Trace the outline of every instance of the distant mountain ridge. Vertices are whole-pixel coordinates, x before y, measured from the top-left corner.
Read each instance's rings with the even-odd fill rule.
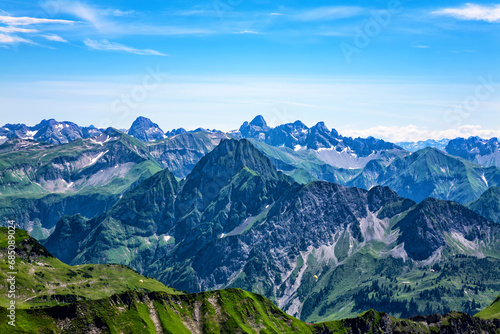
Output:
[[[481,215],[495,222],[500,223],[500,187],[490,187],[476,200],[465,205],[468,207],[468,208]]]
[[[56,132],[46,130],[53,127],[62,128],[59,134],[80,134],[69,124],[65,125],[51,120],[42,122],[36,128],[56,145],[30,139],[11,138],[0,147],[0,160],[4,163],[0,167],[0,217],[10,217],[39,237],[46,236],[62,216],[80,213],[87,218],[92,218],[110,209],[120,196],[138,182],[163,168],[167,168],[179,179],[185,178],[202,158],[224,139],[248,136],[253,145],[266,155],[277,168],[300,183],[305,184],[311,181],[320,180],[367,189],[377,185],[389,186],[402,196],[419,202],[430,196],[440,199],[453,200],[465,204],[478,198],[488,187],[500,185],[500,170],[493,166],[486,168],[434,149],[425,149],[411,154],[391,144],[371,138],[365,139],[343,137],[334,130],[329,130],[322,121],[310,129],[300,121],[270,128],[262,117],[258,116],[252,122],[243,124],[240,130],[226,134],[218,131],[199,129],[189,132],[182,129],[173,130],[173,136],[155,141],[145,142],[114,129],[99,130],[94,128],[80,129],[84,136],[92,134],[91,138],[81,138],[65,144],[60,142],[71,137],[54,138]],[[137,130],[145,131],[150,125],[157,129],[157,125],[146,119],[139,119]]]
[[[15,219],[19,227],[29,230],[33,235],[39,238],[46,237],[59,219],[65,215],[73,215],[78,213],[87,218],[92,218],[108,211],[121,196],[142,181],[166,167],[179,178],[185,177],[199,160],[216,146],[224,135],[203,132],[187,133],[152,143],[145,143],[117,130],[110,128],[97,137],[77,140],[67,144],[55,145],[37,141],[13,138],[0,146],[0,221]]]
[[[478,137],[471,137],[467,139],[459,138],[450,141],[445,149],[447,153],[464,158],[471,161],[487,167],[492,166],[500,166],[500,141],[496,138],[492,138],[488,140],[482,139]]]
[[[353,154],[363,157],[369,156],[373,151],[400,148],[394,144],[385,142],[371,137],[367,139],[354,139],[340,136],[335,129],[329,130],[322,121],[310,128],[298,120],[294,123],[281,125],[275,128],[269,127],[262,116],[257,116],[250,123],[245,122],[238,131],[229,132],[239,138],[256,138],[276,147],[283,146],[298,150],[302,149],[325,150],[335,150],[339,152],[347,149]],[[53,144],[64,144],[78,139],[96,137],[105,131],[94,127],[82,127],[70,122],[58,122],[52,119],[45,120],[33,127],[28,127],[23,124],[12,125],[8,124],[0,128],[0,137],[4,141],[11,138],[28,139],[43,141]],[[127,134],[144,142],[153,142],[188,132],[182,128],[173,130],[165,133],[158,125],[147,118],[141,116],[134,121],[130,129],[126,131]],[[212,133],[221,131],[199,128],[191,132],[203,131]]]
[[[11,138],[28,139],[40,141],[58,145],[68,143],[78,139],[96,137],[103,133],[102,131],[92,126],[88,127],[81,127],[74,123],[70,122],[59,122],[53,119],[45,120],[34,126],[30,127],[23,124],[7,124],[0,128],[0,144]]]
[[[273,128],[268,126],[264,118],[259,115],[250,122],[244,122],[238,130],[227,132],[227,136],[237,138],[251,138],[275,147],[286,147],[296,151],[309,149],[316,151],[319,158],[333,166],[341,168],[355,168],[364,167],[369,161],[380,158],[381,152],[391,152],[386,158],[390,160],[395,153],[400,155],[406,152],[414,152],[429,147],[435,148],[485,166],[500,166],[500,144],[497,138],[486,140],[477,137],[435,140],[431,139],[425,141],[392,143],[371,137],[365,138],[357,138],[343,137],[335,129],[329,130],[322,121],[310,128],[300,121],[280,125]],[[0,128],[0,144],[11,138],[30,139],[58,145],[68,143],[77,139],[96,137],[103,133],[105,129],[98,129],[92,126],[88,127],[82,127],[70,122],[60,122],[50,119],[31,127],[21,124],[7,124]],[[144,142],[154,142],[189,132],[193,133],[201,131],[209,133],[222,133],[222,131],[199,128],[190,132],[180,128],[165,132],[155,123],[146,117],[140,116],[135,120],[130,128],[124,132]]]
[[[371,155],[373,150],[400,148],[397,145],[370,137],[366,139],[359,138],[355,139],[341,136],[335,129],[329,130],[326,126],[324,122],[319,122],[309,129],[302,121],[280,125],[274,128],[269,127],[263,117],[259,115],[253,119],[250,123],[246,122],[240,127],[239,131],[233,132],[243,138],[253,138],[257,140],[263,141],[270,145],[277,147],[282,146],[296,150],[307,149],[319,150],[320,149],[334,149],[339,152],[345,149],[351,149],[353,153],[362,156]]]
[[[439,140],[429,139],[429,140],[413,142],[401,142],[395,143],[410,152],[415,152],[422,149],[429,147],[438,149],[444,151],[446,147],[450,141],[449,139],[443,139]]]

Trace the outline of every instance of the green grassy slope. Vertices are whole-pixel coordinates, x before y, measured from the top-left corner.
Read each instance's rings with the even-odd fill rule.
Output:
[[[317,324],[308,324],[285,314],[264,297],[237,289],[222,290],[188,295],[174,295],[163,292],[153,292],[147,293],[131,291],[98,300],[79,302],[68,305],[43,308],[18,310],[16,314],[16,327],[9,326],[6,321],[7,309],[0,307],[0,332],[5,333],[167,333],[177,334],[202,333],[298,333],[323,334],[372,333],[376,334],[395,333],[417,333],[421,334],[440,333],[464,334],[469,333],[500,333],[500,321],[496,319],[482,319],[455,312],[451,312],[443,316],[437,315],[407,319],[397,319],[385,313],[370,310],[354,318]]]
[[[175,294],[181,293],[173,289],[166,287],[155,279],[147,278],[123,265],[92,265],[70,266],[63,263],[53,256],[35,240],[28,235],[26,231],[18,229],[16,233],[17,261],[16,259],[17,307],[21,309],[61,305],[80,300],[91,300],[100,299],[130,290],[143,291],[162,291]],[[0,282],[6,282],[8,269],[7,259],[7,228],[0,227]],[[0,306],[4,307],[8,305],[7,294],[0,294]]]
[[[490,220],[495,222],[500,223],[500,187],[490,187],[476,200],[466,205],[469,209],[475,212]]]
[[[500,296],[498,296],[494,302],[489,306],[485,309],[476,314],[475,316],[482,319],[500,319]]]

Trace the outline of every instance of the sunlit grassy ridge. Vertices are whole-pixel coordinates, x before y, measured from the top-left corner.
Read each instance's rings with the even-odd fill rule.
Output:
[[[16,233],[16,240],[17,254],[16,265],[17,307],[21,309],[61,305],[77,301],[102,299],[112,295],[130,290],[141,291],[161,291],[176,294],[181,293],[176,290],[165,286],[157,280],[145,277],[125,266],[109,264],[103,265],[90,265],[70,266],[63,263],[49,253],[35,240],[30,237],[26,231],[18,229]],[[0,227],[0,285],[5,289],[6,275],[9,270],[7,260],[7,228]],[[0,306],[6,307],[9,302],[6,294],[0,294]]]
[[[498,296],[496,300],[488,307],[474,316],[484,319],[500,319],[500,296]]]

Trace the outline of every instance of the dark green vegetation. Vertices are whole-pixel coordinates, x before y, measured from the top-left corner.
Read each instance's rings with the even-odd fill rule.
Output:
[[[50,237],[42,243],[57,256],[72,264],[116,262],[127,265],[170,286],[192,292],[234,287],[262,294],[288,313],[310,322],[338,319],[356,315],[370,307],[399,316],[408,316],[456,310],[473,314],[491,303],[500,292],[499,226],[457,203],[431,199],[417,203],[401,197],[387,187],[374,187],[370,191],[317,181],[301,185],[277,170],[269,159],[246,140],[226,140],[202,158],[185,180],[179,182],[167,169],[156,174],[130,191],[105,214],[90,220],[77,216],[61,220]]]
[[[475,212],[495,222],[500,223],[500,187],[491,187],[486,191],[476,200],[472,202],[467,204],[466,206]]]
[[[231,289],[193,294],[185,294],[164,286],[159,282],[139,275],[125,266],[109,265],[91,265],[72,267],[62,264],[23,230],[17,230],[16,236],[18,276],[19,284],[15,327],[8,325],[6,295],[0,296],[0,332],[5,333],[195,333],[352,333],[385,333],[389,332],[406,333],[494,333],[500,329],[500,320],[494,320],[499,317],[498,301],[481,313],[481,317],[493,320],[485,320],[454,312],[444,315],[422,316],[407,320],[400,320],[383,313],[370,310],[355,318],[316,324],[308,324],[286,314],[264,297],[238,289]],[[7,229],[3,227],[0,231],[0,259],[3,266],[6,257]],[[34,272],[31,284],[27,279],[30,272]],[[0,281],[5,282],[5,277],[0,277]]]

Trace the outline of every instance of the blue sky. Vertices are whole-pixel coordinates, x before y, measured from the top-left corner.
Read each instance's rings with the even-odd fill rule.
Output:
[[[180,127],[191,129],[199,127],[231,130],[260,113],[273,125],[301,119],[309,126],[321,121],[347,135],[374,136],[395,141],[477,135],[484,137],[500,136],[500,4],[491,1],[472,3],[452,1],[307,1],[225,0],[191,1],[70,1],[54,0],[37,2],[3,0],[0,7],[0,123],[21,123],[34,124],[45,118],[73,121],[81,125],[112,126],[126,129],[139,114],[151,118],[165,130]]]

